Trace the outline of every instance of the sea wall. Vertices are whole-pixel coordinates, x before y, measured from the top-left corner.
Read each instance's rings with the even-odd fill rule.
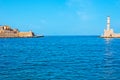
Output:
[[[34,33],[32,31],[26,32],[21,32],[17,29],[13,29],[8,26],[0,26],[0,37],[7,37],[5,38],[10,37],[34,37]]]
[[[7,37],[5,38],[10,37],[18,37],[18,34],[12,33],[2,33],[1,32],[0,37],[4,37],[2,38]]]
[[[120,33],[114,33],[114,36],[112,37],[120,37]]]
[[[29,31],[31,32],[19,32],[18,35],[20,37],[33,37],[34,36],[33,32]]]
[[[18,32],[8,31],[4,31],[0,33],[0,37],[4,38],[11,37],[33,37],[34,35],[34,33],[30,31],[31,32]]]

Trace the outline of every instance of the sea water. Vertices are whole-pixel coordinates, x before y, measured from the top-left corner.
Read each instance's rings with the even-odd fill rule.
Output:
[[[120,80],[120,38],[108,39],[101,38],[97,36],[45,36],[47,37],[37,38],[1,38],[0,41],[0,80]]]

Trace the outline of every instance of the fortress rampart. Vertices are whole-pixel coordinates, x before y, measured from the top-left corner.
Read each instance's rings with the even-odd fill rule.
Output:
[[[8,26],[0,26],[0,37],[4,37],[2,38],[7,37],[5,38],[10,37],[34,37],[35,36],[33,32],[32,31],[26,32],[21,32],[17,29],[13,29]]]

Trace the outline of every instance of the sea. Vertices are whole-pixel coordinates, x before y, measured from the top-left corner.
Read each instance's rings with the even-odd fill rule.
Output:
[[[106,38],[101,38],[98,36],[44,36],[46,37],[36,38],[0,38],[0,80],[120,80],[120,39],[118,38],[110,38],[104,39]]]

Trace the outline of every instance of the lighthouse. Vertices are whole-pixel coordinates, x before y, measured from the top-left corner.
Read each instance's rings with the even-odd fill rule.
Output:
[[[106,27],[108,28],[104,29],[104,31],[103,35],[102,35],[99,37],[106,38],[120,38],[120,33],[114,33],[113,29],[110,28],[110,16],[108,16],[107,19],[107,26]]]
[[[107,19],[107,29],[109,32],[110,28],[110,16],[108,16]]]
[[[114,33],[113,29],[110,28],[110,16],[108,16],[107,19],[107,27],[108,28],[104,29],[104,32],[102,36],[100,37],[109,38],[114,37]]]

